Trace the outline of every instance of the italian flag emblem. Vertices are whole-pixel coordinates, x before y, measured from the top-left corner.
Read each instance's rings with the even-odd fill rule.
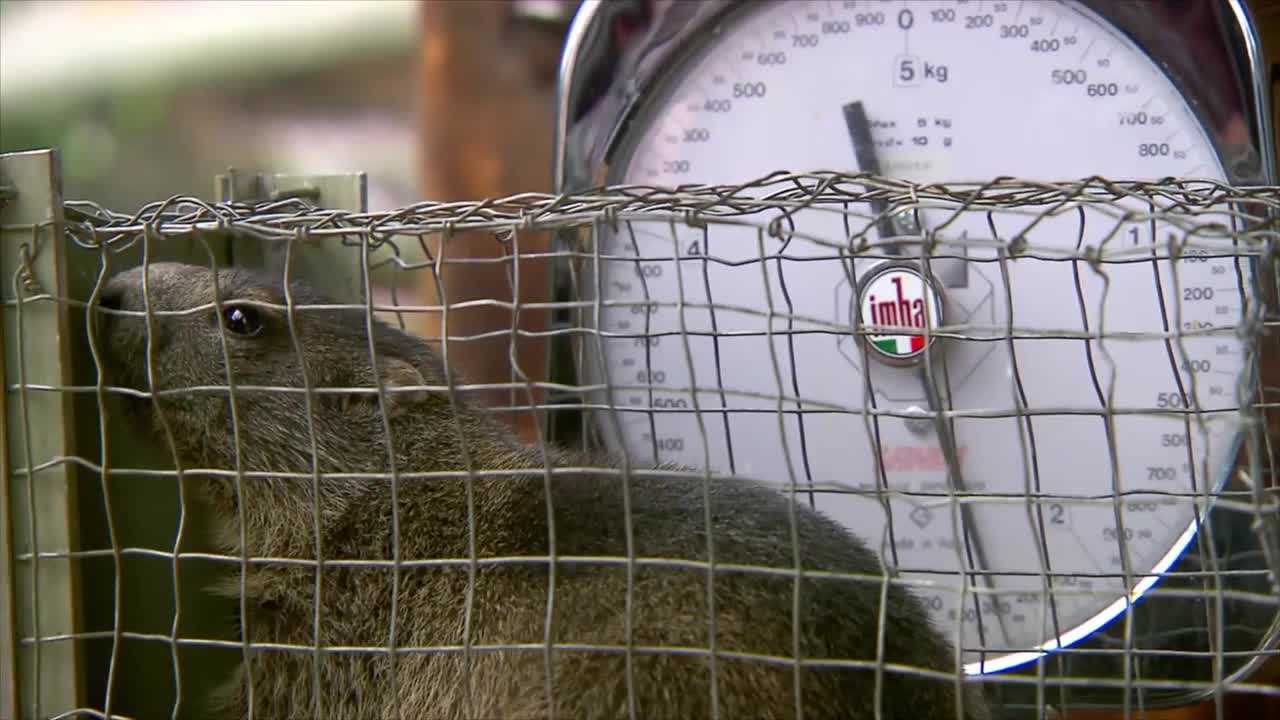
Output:
[[[925,345],[925,338],[921,335],[911,335],[909,336],[893,336],[875,339],[872,341],[875,347],[888,354],[895,355],[909,355],[917,353],[923,350]]]

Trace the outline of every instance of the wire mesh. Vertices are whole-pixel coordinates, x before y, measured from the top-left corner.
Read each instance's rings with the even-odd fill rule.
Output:
[[[193,243],[213,267],[225,264],[210,237],[260,243],[288,269],[297,254],[328,246],[352,249],[365,297],[357,303],[325,303],[304,288],[268,299],[236,283],[178,293],[165,275],[140,286],[147,341],[132,360],[134,387],[112,382],[110,340],[72,338],[90,383],[40,387],[8,379],[7,394],[66,393],[101,438],[99,452],[43,461],[72,464],[98,479],[103,506],[80,509],[103,526],[98,545],[15,556],[17,565],[56,557],[112,564],[84,601],[111,607],[103,628],[19,638],[24,645],[105,641],[110,647],[82,716],[118,715],[110,700],[124,641],[157,647],[172,667],[173,717],[192,711],[191,688],[222,682],[182,670],[187,648],[223,648],[253,670],[240,701],[259,708],[271,696],[305,716],[326,716],[312,690],[340,703],[376,676],[384,715],[414,717],[428,706],[476,716],[498,650],[537,655],[529,706],[584,688],[559,659],[580,651],[624,678],[614,711],[639,714],[635,676],[647,656],[705,657],[711,676],[752,661],[786,669],[843,666],[875,670],[871,711],[914,716],[922,699],[894,694],[889,676],[918,674],[951,689],[966,675],[1008,713],[1109,704],[1126,711],[1238,691],[1277,695],[1276,688],[1248,678],[1275,650],[1280,560],[1275,464],[1280,191],[1194,180],[912,183],[867,175],[777,174],[737,186],[610,187],[564,196],[532,194],[359,213],[318,209],[301,200],[215,204],[178,196],[125,215],[84,201],[66,204],[70,266],[94,278],[88,298],[34,283],[21,267],[12,271],[22,299],[6,308],[20,320],[29,303],[60,302],[91,326],[126,253],[151,262],[175,243]],[[825,576],[862,580],[877,648],[869,657],[806,657],[796,624],[765,653],[721,646],[711,580],[736,571],[792,579],[822,573],[794,534],[801,505],[824,512],[869,545],[877,566]],[[513,314],[497,335],[551,344],[551,376],[536,378],[514,366],[507,382],[467,381],[454,352],[441,269],[450,263],[503,262],[517,293],[521,261],[554,259],[560,281],[543,303],[484,300]],[[716,550],[708,480],[714,475],[770,483],[791,502],[778,527],[789,563],[760,564]],[[696,509],[669,507],[685,556],[646,555],[632,537],[655,516],[578,497],[569,522],[549,501],[578,477],[618,478],[628,489],[688,479]],[[223,322],[178,341],[155,328],[250,308],[286,318],[273,358],[295,358],[300,382],[274,384],[271,363],[245,355]],[[463,408],[468,393],[506,391],[510,404],[486,409],[540,414],[540,442],[524,446],[464,413],[440,412],[426,427],[399,414],[401,393],[422,392]],[[381,375],[386,340],[368,331],[375,317],[401,324],[424,313],[442,318],[441,375]],[[223,637],[189,631],[179,609],[191,562],[218,567],[238,618],[273,618]],[[113,482],[165,483],[179,494],[167,543],[147,547],[121,541],[121,525],[150,522],[111,506]],[[663,636],[663,617],[640,599],[645,568],[687,568],[704,587],[665,618],[705,618],[711,639]],[[113,401],[171,402],[152,427],[172,466],[124,467],[106,428],[124,425]],[[170,564],[167,630],[128,630],[127,565],[150,560]],[[885,598],[889,587],[910,589],[955,652],[919,668]],[[887,267],[910,269],[942,300],[919,317],[870,298],[872,278]],[[402,433],[415,442],[362,445],[360,423],[338,428],[320,409],[336,395],[353,404],[373,396],[379,438]],[[187,494],[193,482],[230,492],[209,521],[221,550],[185,550],[199,506]],[[523,515],[484,517],[496,478],[519,478],[538,487]],[[602,608],[573,576],[589,564],[621,569],[622,605]],[[513,522],[546,530],[525,552],[486,553]],[[564,643],[564,632],[608,608],[626,627]],[[423,486],[464,480],[446,511],[411,504]],[[217,359],[183,383],[162,377],[180,352]],[[532,568],[520,602],[487,575],[498,567]],[[460,571],[442,586],[457,596],[423,604],[420,584],[443,567]],[[340,344],[348,335],[296,318],[317,310],[364,334],[359,348]],[[551,230],[559,241],[549,253],[520,252],[522,238]],[[201,399],[230,397],[228,423],[201,418]],[[334,368],[366,363],[371,374],[359,387],[335,382]],[[528,330],[518,319],[529,310],[552,311],[552,325]],[[496,259],[468,259],[466,242],[502,245]],[[800,594],[785,587],[784,626],[800,619]],[[712,682],[708,712],[739,706]],[[42,466],[14,457],[13,477],[32,477]],[[765,633],[779,625],[759,618],[742,626]],[[804,710],[800,690],[780,713]],[[610,540],[586,542],[584,526]],[[880,232],[890,218],[901,235]]]

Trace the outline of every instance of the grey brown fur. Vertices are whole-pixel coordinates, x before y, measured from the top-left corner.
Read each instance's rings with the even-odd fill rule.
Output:
[[[297,348],[284,309],[260,308],[263,330],[252,338],[225,332],[213,308],[181,315],[153,316],[153,378],[159,391],[202,385],[224,388],[127,401],[143,432],[165,447],[172,440],[184,469],[217,468],[272,473],[306,473],[305,478],[208,476],[200,482],[220,519],[220,544],[239,555],[242,511],[247,555],[310,559],[315,557],[314,503],[319,502],[321,555],[328,561],[393,559],[391,484],[388,479],[324,478],[315,493],[305,394],[252,389],[243,386],[305,387],[303,369],[312,388],[365,387],[369,394],[312,395],[317,467],[324,473],[388,473],[388,449],[363,310],[294,310]],[[302,645],[302,650],[257,650],[229,687],[230,716],[244,716],[251,682],[254,718],[408,718],[529,718],[546,716],[548,596],[553,597],[550,636],[556,643],[626,647],[627,565],[558,563],[551,596],[546,562],[477,566],[468,627],[472,646],[526,644],[527,650],[472,650],[468,669],[461,652],[400,652],[393,663],[384,649],[390,645],[393,568],[325,565],[321,571],[319,637],[314,635],[315,569],[304,565],[253,565],[244,581],[250,593],[242,630],[251,641]],[[459,471],[465,469],[529,469],[511,476],[477,477],[472,484],[476,557],[544,556],[550,552],[543,450],[522,445],[498,423],[442,389],[391,393],[391,389],[447,385],[444,366],[427,343],[379,322],[373,327],[398,472]],[[800,588],[798,638],[793,635],[793,577],[718,570],[714,587],[717,657],[719,714],[725,718],[794,718],[793,642],[805,657],[875,662],[882,582],[805,578]],[[738,480],[713,480],[710,487],[715,562],[793,569],[791,504],[781,492]],[[706,568],[635,565],[631,635],[634,646],[709,647]],[[702,477],[633,477],[629,483],[634,549],[637,556],[706,561],[707,545]],[[551,484],[556,555],[627,557],[623,481],[607,474],[557,474]],[[400,567],[395,626],[397,648],[461,648],[466,638],[469,567],[465,564]],[[400,560],[469,558],[467,484],[461,477],[399,479],[398,500]],[[626,653],[556,648],[550,660],[555,718],[627,718],[629,705]],[[711,718],[710,667],[705,653],[661,654],[636,650],[630,665],[635,718]],[[915,598],[895,584],[887,594],[884,661],[955,674],[955,656]],[[805,668],[800,699],[805,718],[871,718],[877,689],[874,669]],[[837,524],[797,504],[796,517],[804,569],[879,574],[878,559]],[[957,718],[955,678],[929,678],[884,670],[882,718]],[[147,390],[146,319],[105,312],[98,331],[113,383]],[[189,309],[214,302],[213,271],[202,267],[154,263],[147,278],[151,312]],[[281,277],[225,268],[216,275],[222,307],[245,301],[286,304]],[[144,310],[141,267],[113,277],[103,293],[104,305],[120,310]],[[552,447],[546,451],[555,468],[600,466],[608,460]],[[373,647],[373,652],[328,652],[321,656],[316,688],[312,650],[316,645]],[[325,303],[318,293],[297,284],[289,286],[294,305]],[[964,693],[964,719],[988,717],[977,695]],[[228,359],[235,383],[238,453],[226,387]],[[755,653],[779,658],[771,664],[732,653]],[[220,590],[239,594],[239,578]]]

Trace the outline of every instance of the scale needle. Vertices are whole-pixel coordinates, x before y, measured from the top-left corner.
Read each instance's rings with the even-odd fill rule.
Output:
[[[883,174],[871,132],[871,125],[863,104],[859,101],[853,101],[844,105],[842,110],[859,171],[879,176]],[[873,213],[877,216],[876,227],[881,240],[897,237],[922,235],[923,229],[914,215],[905,213],[894,216],[888,214],[888,202],[880,197],[869,201]],[[945,288],[964,288],[968,286],[968,265],[963,258],[939,258],[930,263],[932,270]],[[904,249],[899,245],[886,246],[886,254],[897,255],[904,254]]]
[[[871,133],[869,120],[861,101],[853,101],[843,106],[843,112],[859,171],[878,176],[882,175]],[[882,240],[906,234],[895,220],[887,212],[889,203],[881,197],[869,201],[872,210],[878,218],[876,222],[877,230]],[[890,254],[901,254],[902,250],[899,246],[890,246],[885,249]]]
[[[944,419],[940,413],[944,405],[936,384],[932,379],[926,365],[921,362],[919,376],[926,391],[926,400],[934,419],[934,427],[947,468],[948,485],[957,493],[964,493],[966,489],[950,420]],[[990,568],[979,534],[976,530],[976,521],[969,503],[961,502],[959,508],[964,544],[969,563],[976,580],[990,590],[995,590],[995,585],[988,572]],[[1008,644],[1008,635],[1001,614],[996,612],[995,616],[1006,647]],[[977,617],[982,618],[981,605],[975,595],[975,602],[978,606]],[[980,636],[980,641],[984,647],[990,645]],[[999,602],[993,602],[997,607]]]
[[[920,367],[920,377],[926,393],[926,401],[935,419],[934,426],[948,470],[948,482],[954,492],[965,492],[965,487],[950,423],[939,414],[943,406],[935,385],[923,363]],[[875,175],[881,175],[879,160],[871,134],[871,126],[863,104],[859,101],[852,101],[842,107],[858,170]],[[985,554],[975,528],[975,523],[969,503],[960,503],[962,531],[972,575],[989,589],[994,589],[994,583],[985,571],[988,567]],[[880,197],[869,201],[872,211],[877,216],[876,227],[881,239],[914,235],[919,236],[922,231],[914,217],[903,214],[896,217],[888,213],[888,202]],[[941,258],[930,263],[944,287],[951,288],[967,287],[968,283],[967,263],[962,258]],[[886,253],[894,255],[903,255],[903,248],[898,245],[886,246]],[[996,616],[1001,631],[1007,645],[1007,636],[1002,617]],[[985,639],[979,639],[986,646]]]

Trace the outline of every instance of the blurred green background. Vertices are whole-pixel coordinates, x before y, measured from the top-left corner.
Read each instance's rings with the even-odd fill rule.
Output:
[[[179,193],[211,198],[214,176],[231,165],[246,172],[368,172],[370,208],[385,209],[417,201],[419,130],[414,114],[419,5],[412,0],[0,0],[0,152],[57,146],[61,153],[66,198],[93,200],[122,211]]]

